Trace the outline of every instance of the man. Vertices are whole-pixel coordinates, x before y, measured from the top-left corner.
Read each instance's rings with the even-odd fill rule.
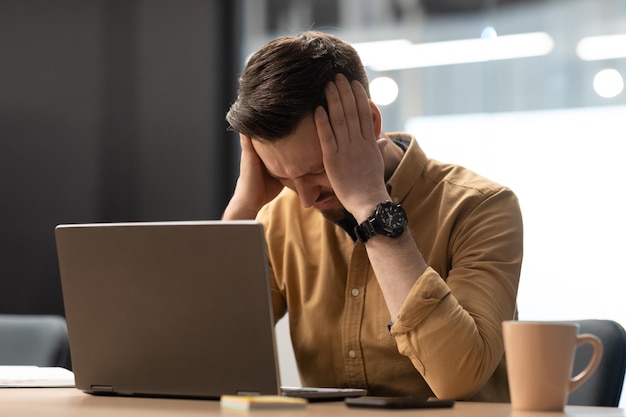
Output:
[[[514,318],[522,251],[522,220],[514,193],[465,169],[427,159],[414,138],[406,134],[384,134],[379,108],[368,99],[366,74],[355,49],[332,35],[307,31],[299,36],[274,39],[251,57],[241,77],[238,95],[226,118],[239,134],[242,149],[239,179],[223,219],[257,219],[265,225],[272,276],[273,303],[276,321],[288,311],[295,356],[303,386],[365,387],[371,395],[434,397],[508,402],[508,388],[504,366],[501,321]]]

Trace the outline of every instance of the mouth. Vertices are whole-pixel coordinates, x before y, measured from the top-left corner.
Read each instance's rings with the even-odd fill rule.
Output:
[[[313,207],[319,210],[326,210],[334,207],[337,200],[333,193],[333,195],[323,196],[321,196],[313,205]]]

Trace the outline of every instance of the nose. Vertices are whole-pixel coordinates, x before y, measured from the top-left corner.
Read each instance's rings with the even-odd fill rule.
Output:
[[[318,198],[320,194],[320,187],[312,182],[307,178],[299,178],[292,181],[293,190],[297,193],[300,200],[304,208],[310,208],[315,202]]]

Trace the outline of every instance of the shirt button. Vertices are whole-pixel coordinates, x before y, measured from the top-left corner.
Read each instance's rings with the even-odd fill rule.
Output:
[[[348,356],[351,358],[355,358],[356,356],[356,352],[354,350],[350,350],[349,352],[348,350]]]
[[[354,288],[351,290],[351,294],[356,297],[357,296],[358,296],[360,292],[358,288]]]

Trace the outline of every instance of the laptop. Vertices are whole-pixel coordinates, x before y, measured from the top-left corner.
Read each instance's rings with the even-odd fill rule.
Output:
[[[333,400],[366,395],[366,390],[345,388],[284,388],[280,384],[271,296],[270,280],[263,226],[255,221],[185,221],[181,222],[152,222],[73,224],[57,225],[55,234],[72,363],[76,388],[91,394],[218,399],[223,395],[283,395],[303,397],[312,400]]]

